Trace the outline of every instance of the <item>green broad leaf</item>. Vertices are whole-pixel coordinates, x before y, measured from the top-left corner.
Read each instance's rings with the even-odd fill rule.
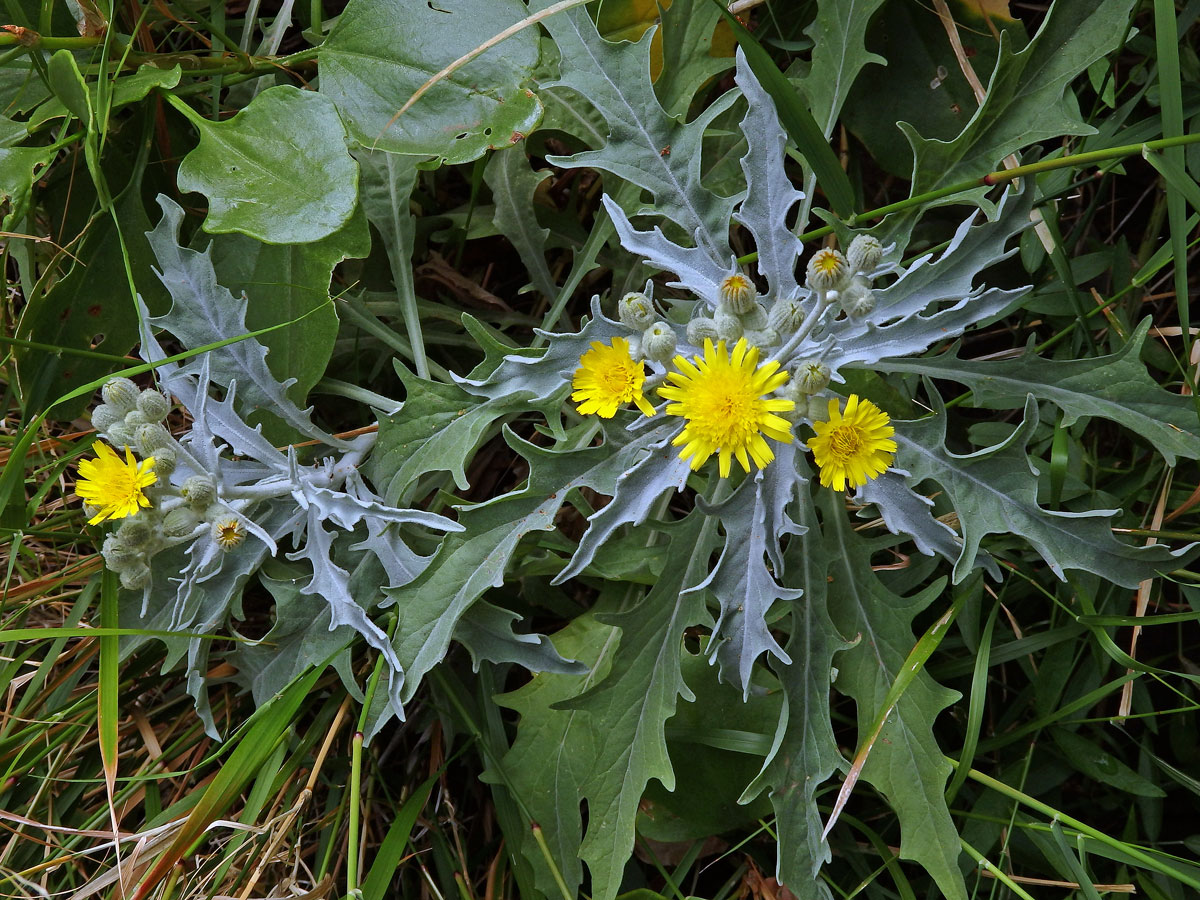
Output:
[[[36,147],[37,148],[15,147],[11,148],[0,148],[0,201],[8,201],[9,209],[2,222],[8,227],[23,220],[31,198],[35,172],[38,172],[52,160],[57,151],[50,148]]]
[[[1069,426],[1080,418],[1097,417],[1114,421],[1147,439],[1161,452],[1169,465],[1175,465],[1177,455],[1192,459],[1200,458],[1200,439],[1194,407],[1189,399],[1158,387],[1139,358],[1152,320],[1145,318],[1117,353],[1093,359],[1071,360],[1048,360],[1035,356],[1031,349],[1017,359],[977,361],[959,359],[954,348],[935,358],[892,358],[881,361],[878,366],[888,372],[909,372],[958,382],[972,389],[972,405],[995,409],[1023,408],[1028,395],[1051,402],[1063,412],[1062,426]]]
[[[267,567],[259,573],[259,580],[274,601],[274,625],[260,640],[252,644],[237,644],[234,649],[239,683],[248,684],[257,707],[265,704],[308,668],[331,659],[341,650],[347,651],[336,656],[334,664],[347,684],[354,685],[349,648],[355,637],[355,631],[346,625],[331,629],[331,615],[329,605],[323,598],[301,593],[300,588],[305,572],[269,561]],[[271,577],[267,571],[273,571],[281,577]]]
[[[559,655],[551,641],[544,635],[516,632],[512,625],[523,617],[514,612],[482,601],[470,607],[460,619],[454,633],[454,640],[464,646],[472,657],[473,669],[478,673],[481,661],[497,663],[516,663],[531,672],[546,672],[580,674],[586,671],[586,666],[577,661],[565,659]]]
[[[145,235],[151,224],[142,203],[140,185],[133,185],[114,201],[113,216],[102,212],[88,228],[83,244],[75,251],[76,265],[45,294],[32,296],[24,312],[17,335],[21,339],[59,348],[63,352],[48,353],[43,349],[15,348],[27,414],[39,412],[56,398],[125,366],[123,358],[139,340],[137,314],[125,268],[125,253],[143,299],[155,313],[164,311],[168,296],[151,269],[153,257]],[[68,420],[82,414],[90,398],[82,396],[55,406],[53,416]]]
[[[726,267],[730,256],[728,233],[734,198],[717,197],[700,184],[701,141],[708,124],[735,99],[730,93],[716,101],[687,125],[665,113],[650,80],[650,61],[653,32],[648,32],[636,43],[613,43],[602,39],[586,10],[573,8],[549,17],[543,22],[561,53],[561,77],[555,85],[569,88],[587,99],[601,114],[607,125],[607,142],[602,149],[587,151],[568,157],[547,157],[550,163],[568,168],[593,167],[610,172],[651,192],[654,198],[654,212],[675,222],[716,265]],[[550,3],[538,0],[531,6],[542,9]]]
[[[912,486],[928,478],[943,487],[957,512],[964,546],[953,571],[956,584],[971,571],[983,537],[989,534],[1015,534],[1031,544],[1058,578],[1065,580],[1065,569],[1082,569],[1129,588],[1136,588],[1141,582],[1184,565],[1200,553],[1200,543],[1173,552],[1163,544],[1136,547],[1116,540],[1109,525],[1113,510],[1096,510],[1080,513],[1049,511],[1037,505],[1038,471],[1024,449],[1039,420],[1035,398],[1028,397],[1022,422],[1005,441],[969,454],[955,454],[945,448],[946,412],[935,392],[929,388],[935,400],[935,414],[919,421],[896,421],[897,466],[909,472]]]
[[[113,110],[140,101],[155,89],[169,89],[175,87],[181,78],[182,70],[178,65],[171,68],[161,68],[147,64],[141,66],[132,74],[115,79],[109,88],[108,101],[109,109]],[[62,98],[55,97],[42,104],[21,128],[30,133],[45,122],[66,116],[70,111]]]
[[[806,74],[799,82],[816,123],[826,137],[830,135],[848,95],[861,71],[869,65],[889,65],[883,57],[866,49],[865,38],[869,23],[884,0],[819,0],[814,21],[804,32],[813,39],[812,59]],[[875,73],[870,82],[875,87],[890,80],[893,74],[890,66],[887,73]]]
[[[616,627],[598,621],[596,611],[632,605],[638,595],[634,588],[612,585],[602,594],[594,610],[579,616],[551,638],[557,652],[588,667],[584,674],[536,674],[520,689],[497,697],[496,702],[520,714],[515,740],[506,754],[482,774],[483,781],[505,784],[533,821],[541,825],[551,856],[574,897],[584,877],[579,849],[584,833],[579,808],[584,784],[590,775],[597,749],[590,714],[579,710],[559,708],[559,704],[586,691],[607,677],[612,663],[612,652],[620,634]],[[534,870],[536,887],[547,897],[561,896],[556,881],[539,847],[526,828],[519,848]]]
[[[780,718],[784,695],[777,690],[759,694],[744,702],[740,689],[720,681],[717,668],[709,664],[704,653],[683,653],[679,661],[685,681],[697,699],[680,705],[666,724],[666,736],[675,779],[675,790],[669,791],[653,780],[646,787],[637,818],[637,833],[656,841],[696,840],[746,827],[770,815],[770,805],[765,796],[752,803],[739,803],[739,796],[761,766],[763,752],[771,746],[770,738]]]
[[[92,118],[92,101],[76,60],[68,49],[61,49],[52,55],[46,65],[46,73],[51,90],[64,107],[86,127],[90,126]]]
[[[864,143],[874,160],[892,174],[908,180],[913,173],[913,151],[896,122],[904,121],[926,139],[949,141],[961,132],[978,106],[973,90],[961,70],[936,11],[931,5],[887,3],[874,19],[867,36],[867,47],[887,59],[887,72],[857,82],[849,94],[840,119]],[[957,32],[974,69],[982,79],[995,67],[998,41],[986,23],[978,27],[960,27]],[[1007,31],[1014,46],[1023,47],[1026,42],[1022,25],[998,19],[993,15],[989,18],[995,27]]]
[[[734,60],[734,44],[729,26],[721,20],[720,11],[708,0],[676,0],[662,5],[660,29],[662,69],[655,83],[655,89],[666,112],[674,116],[685,116],[697,92],[716,75],[732,67]]]
[[[1057,0],[1035,37],[1021,51],[1013,53],[1008,33],[1002,33],[995,68],[986,86],[987,96],[957,136],[948,141],[922,137],[909,123],[900,122],[915,156],[912,191],[913,196],[988,173],[1007,156],[1038,141],[1069,135],[1093,134],[1095,129],[1083,121],[1068,86],[1096,60],[1115,49],[1125,31],[1134,0]]]
[[[505,437],[511,447],[530,462],[530,475],[526,487],[460,511],[459,520],[465,531],[446,537],[430,564],[415,580],[400,587],[383,589],[395,605],[400,620],[393,645],[406,674],[405,700],[411,698],[424,675],[444,657],[459,619],[489,588],[503,586],[507,567],[518,542],[529,532],[554,530],[557,513],[570,489],[606,483],[619,472],[621,459],[607,446],[557,451],[534,446],[505,429]]]
[[[839,633],[856,637],[855,645],[837,656],[837,688],[856,701],[859,734],[867,735],[916,641],[911,625],[914,616],[934,601],[942,586],[938,583],[911,597],[900,597],[886,588],[871,569],[871,546],[853,530],[839,493],[822,489],[825,555],[830,559],[828,591],[829,612]],[[876,787],[888,800],[899,821],[901,836],[900,857],[918,862],[931,874],[946,900],[967,900],[966,887],[958,865],[959,839],[943,794],[951,771],[933,735],[933,724],[939,714],[960,695],[937,684],[924,670],[911,681],[880,734],[863,769],[861,778]]]
[[[368,475],[382,489],[388,503],[396,505],[411,499],[408,495],[421,476],[433,472],[449,472],[459,490],[466,491],[470,486],[465,469],[484,437],[497,419],[525,406],[524,402],[505,403],[503,399],[481,402],[457,386],[418,378],[397,362],[395,368],[404,384],[406,397],[403,407],[398,413],[380,418],[379,438],[368,463]]]
[[[819,868],[832,858],[828,843],[822,836],[823,822],[816,801],[816,792],[843,763],[830,720],[829,696],[834,670],[834,655],[851,646],[841,638],[828,613],[830,586],[826,574],[834,559],[826,553],[810,491],[801,494],[797,522],[810,530],[804,540],[794,542],[786,562],[793,581],[804,589],[802,598],[791,604],[790,637],[786,647],[793,663],[776,669],[785,697],[771,750],[756,778],[746,788],[742,800],[746,803],[768,788],[775,812],[778,838],[776,878],[799,895],[811,885],[813,898],[830,898],[830,891],[818,877]]]
[[[538,29],[524,28],[436,83],[401,115],[401,108],[434,74],[528,15],[524,5],[516,0],[440,0],[421,4],[398,0],[350,0],[321,48],[321,93],[336,105],[355,140],[368,149],[437,157],[449,164],[468,162],[488,151],[518,142],[538,125],[542,111],[538,98],[524,86],[538,60]]]
[[[268,349],[267,364],[279,380],[297,379],[287,390],[293,402],[302,406],[311,388],[324,376],[338,330],[338,316],[328,301],[333,268],[344,259],[365,257],[370,251],[370,236],[365,217],[358,209],[341,229],[316,242],[297,244],[270,244],[236,233],[217,235],[212,240],[211,258],[218,282],[236,296],[246,294],[246,328],[254,330],[306,316],[291,328],[262,336],[260,343]]]
[[[700,595],[681,591],[707,563],[710,543],[700,537],[704,517],[694,516],[677,525],[663,577],[635,608],[599,616],[601,621],[620,628],[620,641],[613,655],[610,676],[581,695],[557,705],[562,711],[577,710],[590,716],[595,753],[590,770],[581,790],[588,807],[588,827],[578,855],[588,864],[594,899],[612,900],[619,891],[625,864],[633,850],[636,818],[643,791],[650,779],[657,779],[667,791],[675,791],[675,779],[664,732],[665,723],[675,714],[678,696],[692,702],[696,698],[682,677],[683,629],[710,621]]]
[[[345,226],[357,205],[358,166],[346,147],[346,131],[332,102],[320,94],[285,85],[265,90],[229,121],[211,123],[178,99],[172,101],[200,133],[199,145],[184,158],[178,173],[179,190],[201,192],[210,202],[203,228],[211,234],[238,232],[267,243],[292,244],[319,241]]]
[[[522,148],[512,148],[494,153],[485,168],[483,177],[492,193],[495,206],[494,222],[498,230],[513,244],[530,276],[534,288],[545,297],[555,297],[558,289],[545,258],[545,250],[550,234],[549,229],[539,226],[534,206],[537,187],[550,176],[549,170],[534,172]]]
[[[1091,740],[1078,733],[1059,727],[1051,729],[1051,736],[1067,763],[1089,778],[1136,796],[1156,798],[1166,797],[1166,792],[1152,781],[1142,776]]]

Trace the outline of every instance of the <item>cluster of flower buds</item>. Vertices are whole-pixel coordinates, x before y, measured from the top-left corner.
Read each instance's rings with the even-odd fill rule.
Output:
[[[101,549],[107,567],[118,574],[124,587],[137,590],[149,582],[151,557],[167,547],[191,540],[211,528],[213,539],[223,551],[239,545],[247,534],[243,517],[220,499],[215,476],[205,473],[190,475],[177,485],[169,479],[183,458],[191,469],[199,466],[162,424],[171,410],[171,402],[162,392],[153,389],[143,390],[127,378],[113,378],[102,387],[103,402],[93,411],[92,422],[101,436],[118,449],[127,448],[145,459],[153,459],[156,482],[144,490],[150,506],[122,519],[116,530],[105,538]],[[85,512],[92,512],[85,504]]]
[[[883,249],[878,240],[868,235],[858,235],[853,239],[844,255],[835,249],[827,248],[817,251],[809,260],[806,273],[806,285],[820,296],[836,302],[838,307],[850,318],[860,318],[870,313],[875,307],[875,298],[871,287],[872,273],[882,259]]]
[[[769,316],[759,300],[753,284],[748,277],[735,271],[721,282],[716,308],[712,317],[702,316],[694,318],[688,323],[687,336],[689,343],[702,347],[705,340],[735,342],[744,336],[748,344],[762,348],[774,346],[780,343],[780,331],[772,325]]]
[[[677,342],[675,332],[659,315],[650,297],[641,292],[631,292],[624,295],[618,305],[618,318],[623,325],[639,333],[630,342],[630,351],[633,358],[645,358],[665,364],[674,356]]]
[[[108,381],[102,388],[103,402],[92,412],[92,424],[100,434],[116,447],[127,447],[144,457],[154,457],[155,469],[160,481],[170,476],[177,464],[176,443],[163,423],[171,409],[171,401],[158,390],[142,390],[128,378],[118,377]]]

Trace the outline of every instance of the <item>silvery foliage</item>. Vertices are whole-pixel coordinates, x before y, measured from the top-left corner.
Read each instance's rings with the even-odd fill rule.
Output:
[[[659,224],[641,231],[617,202],[607,195],[602,200],[624,248],[671,277],[667,284],[696,298],[657,304],[684,357],[699,354],[703,348],[688,341],[688,321],[721,312],[721,283],[739,270],[726,232],[714,218],[693,211],[721,207],[752,235],[757,252],[757,270],[769,288],[742,322],[760,343],[763,359],[774,358],[794,374],[799,363],[819,362],[831,369],[832,383],[845,384],[844,369],[863,368],[886,373],[888,358],[917,355],[1014,306],[1029,288],[1003,289],[974,284],[980,272],[1017,252],[1011,239],[1029,226],[1034,189],[1006,190],[990,218],[964,220],[945,249],[902,265],[903,247],[887,247],[878,265],[854,279],[874,296],[873,307],[850,314],[839,310],[836,292],[813,291],[795,277],[804,248],[786,224],[803,195],[785,175],[785,136],[771,100],[738,50],[736,82],[748,105],[741,127],[749,147],[741,162],[746,189],[732,198],[715,198],[693,177],[680,183],[705,197],[669,195],[669,185],[634,178],[655,197],[656,206],[637,210],[637,217],[657,216],[688,235],[690,247],[674,241]],[[726,538],[717,563],[690,591],[708,590],[721,605],[711,650],[725,678],[749,692],[753,664],[765,653],[786,664],[791,660],[767,627],[766,614],[775,601],[799,599],[802,592],[791,584],[782,553],[789,534],[802,539],[808,529],[793,519],[794,502],[809,488],[799,456],[806,454],[807,415],[799,396],[795,444],[773,444],[777,459],[738,484],[728,498],[700,510],[719,519]],[[627,457],[609,503],[588,519],[588,528],[556,583],[584,572],[604,543],[628,525],[642,524],[659,497],[684,488],[689,471],[670,444],[684,426],[681,418],[664,416],[661,403],[654,418],[628,415],[628,428],[639,436],[635,442],[609,441],[613,451]],[[854,502],[874,507],[891,532],[911,538],[921,554],[942,556],[953,564],[956,583],[981,566],[996,578],[1000,570],[988,554],[935,516],[932,501],[912,488],[926,477],[952,484],[973,479],[961,457],[942,452],[943,473],[922,463],[921,479],[898,467],[858,489]],[[590,317],[576,333],[549,334],[544,356],[511,355],[485,379],[459,379],[465,391],[489,400],[518,396],[541,399],[563,389],[591,344],[625,336],[636,347],[638,336],[603,313],[595,297]],[[1031,497],[1021,499],[1023,519],[1057,536],[1031,542],[1060,578],[1066,567],[1094,568],[1065,514],[1048,513]],[[588,153],[554,162],[563,166],[593,165],[630,178],[640,171],[637,159],[614,163],[612,154]],[[772,308],[781,303],[800,304],[801,322],[791,334],[763,332]],[[1138,577],[1146,577],[1175,556],[1161,549],[1151,556],[1119,545],[1138,558]],[[646,358],[648,398],[670,366]],[[898,465],[908,456],[907,423],[897,421]],[[705,123],[699,120],[675,131],[697,141]],[[826,388],[809,408],[822,410],[836,393]],[[1114,511],[1087,513],[1093,527]],[[680,164],[689,172],[698,165],[698,152]],[[714,105],[724,110],[732,100],[728,94]],[[962,516],[971,512],[969,499],[957,510]]]
[[[217,283],[209,255],[179,246],[178,231],[184,213],[170,198],[158,197],[164,216],[148,236],[174,304],[168,314],[155,318],[141,305],[141,354],[155,369],[161,388],[178,399],[193,417],[192,428],[173,446],[177,463],[168,480],[155,487],[159,515],[187,504],[179,489],[195,475],[211,478],[217,495],[189,534],[156,537],[162,555],[152,564],[152,579],[142,588],[139,610],[128,609],[145,628],[208,635],[227,620],[250,576],[280,551],[311,573],[298,592],[325,601],[329,617],[318,626],[328,632],[343,626],[361,635],[389,663],[386,694],[392,715],[402,716],[403,671],[386,633],[370,618],[370,603],[352,593],[351,574],[369,554],[384,571],[384,587],[398,587],[414,580],[428,561],[409,548],[401,529],[414,527],[442,533],[462,530],[456,522],[432,513],[389,505],[361,478],[358,468],[375,444],[373,433],[346,442],[322,431],[287,395],[288,384],[277,380],[266,365],[266,349],[252,337],[200,354],[182,364],[167,362],[154,330],[164,328],[190,349],[245,335],[245,298],[236,298]],[[242,416],[264,405],[305,437],[327,448],[314,462],[302,464],[295,449],[279,450]],[[186,654],[190,690],[210,732],[216,733],[202,681],[209,640],[191,637],[169,642],[167,667]],[[245,539],[227,550],[219,545],[213,524],[232,518],[245,527]],[[312,638],[319,656],[307,662],[322,662],[330,650],[318,637]],[[224,390],[223,400],[212,397],[214,387]]]

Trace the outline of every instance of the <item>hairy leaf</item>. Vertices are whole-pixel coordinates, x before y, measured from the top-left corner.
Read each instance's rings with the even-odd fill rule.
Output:
[[[1031,349],[1017,359],[976,361],[957,358],[956,348],[930,359],[886,359],[879,365],[891,372],[907,372],[960,382],[971,388],[973,405],[998,409],[1023,407],[1028,395],[1051,402],[1063,411],[1063,426],[1069,426],[1081,417],[1098,417],[1117,422],[1150,441],[1161,452],[1169,465],[1175,465],[1177,455],[1192,459],[1200,457],[1200,432],[1193,403],[1186,397],[1161,389],[1148,374],[1139,357],[1152,320],[1145,318],[1117,353],[1093,359],[1071,360],[1050,360],[1037,357]]]
[[[1037,505],[1037,473],[1024,448],[1038,422],[1037,402],[1028,397],[1023,421],[1008,438],[994,446],[961,456],[945,449],[946,415],[939,401],[934,415],[912,422],[896,422],[897,464],[910,472],[913,484],[930,478],[944,488],[958,514],[964,546],[953,571],[956,583],[970,573],[983,536],[994,533],[1019,535],[1031,544],[1058,578],[1065,579],[1064,569],[1078,569],[1094,573],[1114,583],[1135,589],[1142,581],[1185,564],[1200,553],[1200,543],[1172,553],[1164,544],[1138,547],[1120,542],[1113,536],[1109,522],[1115,510],[1096,510],[1080,513],[1049,511]]]
[[[901,833],[900,857],[917,861],[932,875],[947,900],[967,900],[966,887],[958,866],[959,840],[943,795],[950,770],[933,735],[933,723],[940,712],[960,695],[941,686],[922,670],[909,685],[880,734],[863,769],[862,778],[881,791],[898,817]],[[889,591],[871,570],[870,547],[851,528],[838,493],[824,490],[824,549],[830,561],[828,594],[830,615],[841,634],[856,637],[855,645],[837,656],[838,688],[856,701],[859,735],[867,733],[914,644],[911,620],[940,594],[944,580],[911,597],[903,598]]]

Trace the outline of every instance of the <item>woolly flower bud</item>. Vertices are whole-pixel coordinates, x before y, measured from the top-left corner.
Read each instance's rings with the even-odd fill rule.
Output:
[[[829,421],[829,397],[820,395],[812,395],[807,398],[807,407],[806,416],[810,421],[817,422]]]
[[[172,538],[185,537],[193,532],[201,521],[194,511],[187,507],[177,507],[168,512],[164,517],[162,527],[163,534],[167,537]]]
[[[136,438],[133,430],[126,425],[123,421],[119,421],[107,427],[105,434],[113,445],[118,448],[131,447],[136,443]]]
[[[213,524],[213,537],[219,548],[225,551],[231,550],[239,545],[244,541],[246,534],[246,529],[239,519],[233,515],[225,515],[216,519]]]
[[[213,479],[207,475],[193,475],[185,480],[180,489],[180,493],[193,509],[200,511],[206,510],[216,499],[216,489]]]
[[[140,551],[146,548],[154,536],[154,530],[144,515],[140,516],[135,515],[124,519],[115,533],[116,540],[122,545],[132,550]]]
[[[838,289],[844,281],[850,274],[849,266],[845,257],[839,252],[832,249],[826,248],[816,252],[810,259],[807,265],[806,276],[806,284],[814,290],[825,291]]]
[[[702,347],[706,338],[715,342],[719,339],[716,325],[713,319],[705,317],[697,317],[688,322],[686,334],[688,342],[694,346]]]
[[[107,567],[114,572],[119,572],[142,560],[138,551],[126,545],[115,533],[106,537],[103,542],[101,552]]]
[[[93,410],[91,418],[93,427],[99,432],[104,433],[113,425],[119,422],[123,422],[124,414],[120,412],[117,408],[107,404],[101,404]]]
[[[751,305],[750,311],[739,315],[745,330],[749,331],[760,330],[765,330],[769,327],[768,316],[766,311],[760,303],[756,302]]]
[[[856,278],[851,284],[840,293],[838,300],[839,304],[848,316],[859,318],[868,314],[875,308],[875,299],[873,291]]]
[[[116,377],[105,383],[102,388],[102,396],[105,403],[114,407],[124,415],[135,408],[140,391],[136,384],[126,377]]]
[[[784,298],[776,301],[768,315],[768,326],[781,334],[793,334],[798,330],[803,321],[805,316],[803,307],[797,298]]]
[[[155,471],[159,478],[159,482],[162,483],[174,472],[177,466],[177,455],[174,447],[168,446],[160,449],[154,452],[153,457],[155,461]]]
[[[750,312],[755,302],[756,293],[753,285],[745,275],[738,273],[734,273],[723,280],[720,285],[719,292],[719,299],[728,311],[739,315]]]
[[[161,422],[169,414],[171,407],[169,399],[158,390],[148,390],[141,393],[137,400],[137,408],[148,422]]]
[[[878,265],[882,257],[883,251],[880,241],[869,235],[862,234],[855,237],[848,248],[846,258],[852,270],[857,273],[869,273]]]
[[[150,581],[151,573],[149,566],[143,562],[135,562],[120,572],[120,580],[122,587],[132,591],[145,587]]]
[[[777,345],[780,341],[779,333],[773,329],[768,328],[761,330],[746,330],[744,335],[748,344],[761,348],[765,348]]]
[[[657,315],[650,299],[645,295],[639,292],[630,292],[623,296],[618,305],[618,317],[621,323],[629,328],[637,330],[644,330],[657,320]]]
[[[718,312],[713,321],[719,338],[728,342],[734,342],[744,334],[744,328],[740,319],[736,316]]]
[[[173,447],[174,441],[170,434],[165,427],[156,422],[139,425],[135,432],[135,439],[142,456],[157,456],[157,452],[168,447]]]
[[[124,423],[129,429],[135,433],[137,428],[150,422],[145,415],[138,410],[134,409],[126,414],[124,419]]]
[[[671,359],[675,352],[677,342],[675,332],[664,322],[655,322],[646,329],[642,336],[642,349],[645,356],[652,360],[665,363]]]
[[[831,371],[828,366],[816,361],[802,361],[797,364],[791,381],[802,394],[807,395],[817,394],[825,389],[831,383]]]

